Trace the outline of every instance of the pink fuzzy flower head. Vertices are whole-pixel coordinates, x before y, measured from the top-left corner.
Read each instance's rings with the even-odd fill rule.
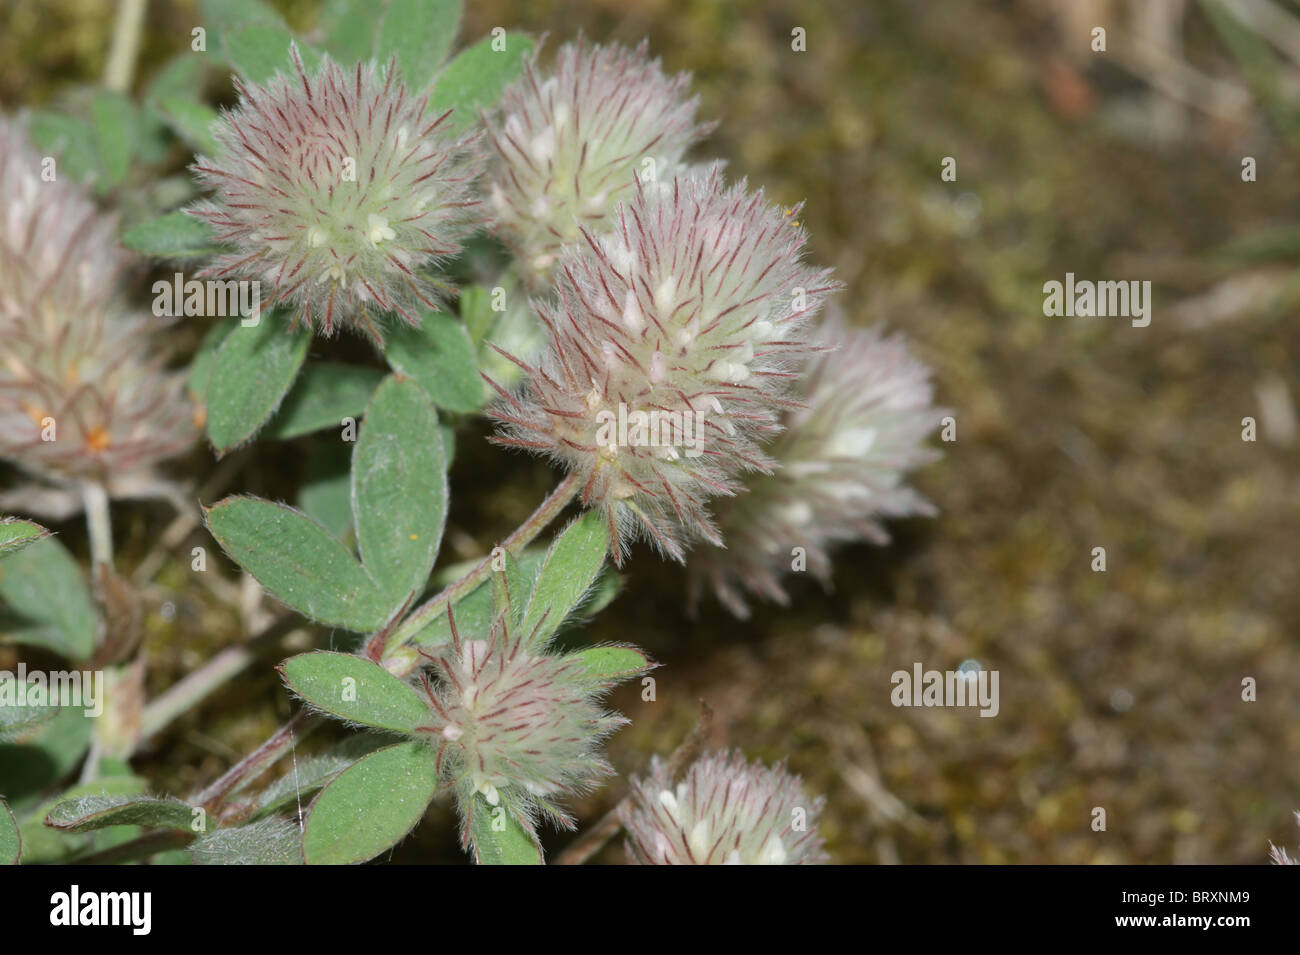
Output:
[[[588,791],[598,781],[613,772],[600,752],[603,739],[628,721],[603,709],[598,700],[611,684],[592,676],[579,657],[548,653],[546,647],[508,624],[509,612],[500,614],[485,639],[462,640],[452,619],[453,644],[439,657],[431,657],[436,683],[424,682],[434,717],[428,731],[436,748],[439,773],[449,781],[462,812],[462,841],[468,849],[470,808],[477,793],[492,806],[502,805],[532,833],[542,814],[557,824],[572,829],[573,819],[556,800]]]
[[[236,79],[240,102],[213,130],[221,149],[215,159],[200,155],[193,168],[200,181],[215,191],[211,201],[202,201],[189,211],[213,225],[217,238],[234,248],[214,261],[204,275],[264,282],[263,301],[291,305],[297,319],[329,336],[341,325],[353,325],[380,343],[382,313],[394,312],[414,326],[422,309],[437,307],[436,287],[420,270],[458,251],[461,239],[478,224],[477,203],[470,196],[477,139],[457,138],[444,129],[450,112],[437,116],[425,115],[427,99],[412,95],[396,76],[395,63],[385,69],[359,63],[349,74],[327,58],[310,77],[294,47],[295,76],[276,75],[264,86],[246,86]]]
[[[810,800],[802,789],[800,779],[786,772],[783,765],[768,769],[760,763],[748,764],[741,753],[718,753],[699,759],[687,771],[683,780],[674,785],[661,761],[653,759],[649,778],[632,780],[630,801],[620,814],[628,834],[627,851],[633,864],[746,865],[804,865],[825,863],[826,857],[815,823],[824,806],[824,799]]]
[[[838,283],[800,261],[805,237],[792,210],[776,209],[742,183],[728,188],[716,167],[706,175],[679,177],[663,187],[642,186],[618,212],[611,231],[599,235],[583,229],[581,243],[567,248],[558,266],[557,297],[535,305],[552,338],[537,367],[524,364],[526,386],[518,396],[505,394],[493,413],[505,425],[496,442],[542,452],[583,478],[582,503],[607,511],[615,560],[622,562],[625,538],[641,532],[663,552],[680,560],[692,535],[720,543],[706,507],[708,497],[735,494],[742,471],[770,471],[772,464],[758,445],[779,430],[779,412],[792,404],[787,396],[799,360],[809,349],[804,325]]]
[[[493,156],[488,191],[498,230],[533,274],[544,277],[556,263],[561,246],[577,240],[581,226],[599,231],[621,201],[633,194],[638,177],[667,181],[682,169],[682,155],[712,127],[694,123],[697,100],[685,98],[690,75],[665,76],[658,61],[649,59],[645,42],[633,50],[616,45],[590,46],[581,39],[560,47],[552,74],[543,76],[529,63],[522,78],[504,92],[499,119],[487,125]]]
[[[743,591],[783,604],[789,601],[780,579],[789,572],[793,548],[803,548],[808,570],[825,585],[829,582],[832,546],[861,539],[880,544],[889,542],[882,521],[914,514],[932,515],[935,509],[904,482],[909,471],[935,459],[938,453],[924,444],[947,411],[934,407],[929,369],[911,355],[901,336],[883,337],[879,331],[851,328],[833,313],[817,331],[817,341],[826,348],[813,357],[798,390],[803,404],[787,413],[784,432],[766,449],[778,465],[774,473],[751,476],[745,492],[720,504],[717,519],[726,548],[702,547],[692,554],[691,569],[693,595],[710,585],[722,603],[741,619],[750,615]]]
[[[42,159],[18,122],[0,117],[0,366],[0,457],[55,482],[89,478],[105,483],[146,472],[155,462],[190,448],[197,434],[192,408],[184,396],[182,376],[163,370],[154,335],[162,324],[150,315],[130,311],[118,299],[120,279],[129,258],[116,241],[116,219],[100,214],[83,190],[58,176],[47,182]]]

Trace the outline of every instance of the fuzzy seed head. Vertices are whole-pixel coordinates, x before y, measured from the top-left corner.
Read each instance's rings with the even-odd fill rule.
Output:
[[[493,157],[487,192],[500,233],[535,275],[545,276],[555,264],[562,246],[578,239],[580,227],[601,230],[619,203],[633,194],[638,178],[667,181],[682,169],[682,155],[712,127],[694,124],[697,100],[686,98],[690,75],[665,76],[658,61],[649,59],[645,42],[633,50],[616,45],[591,46],[580,40],[560,47],[552,73],[542,76],[533,64],[526,65],[524,75],[504,92],[499,117],[487,125]]]
[[[585,791],[612,771],[599,750],[603,739],[627,721],[603,709],[598,699],[610,684],[592,678],[578,658],[548,653],[545,646],[531,646],[521,633],[512,633],[502,613],[485,639],[462,640],[458,633],[447,652],[432,661],[437,683],[426,683],[433,719],[429,729],[441,775],[448,779],[460,805],[463,821],[462,838],[468,848],[468,813],[475,794],[482,794],[491,806],[502,805],[531,831],[541,815],[562,826],[572,829],[573,819],[556,801]]]
[[[0,334],[0,456],[48,479],[100,479],[148,469],[153,463],[189,448],[196,436],[194,413],[184,395],[182,376],[164,371],[152,340],[162,324],[150,315],[130,312],[117,300],[119,281],[129,258],[117,243],[115,219],[100,214],[82,190],[56,174],[53,182],[42,178],[42,159],[17,121],[0,117]]]
[[[693,554],[690,568],[694,593],[710,585],[722,603],[741,619],[750,615],[743,592],[788,605],[781,578],[791,570],[792,548],[804,548],[808,570],[823,583],[829,582],[831,549],[835,544],[864,539],[881,545],[889,542],[882,521],[914,514],[934,515],[934,508],[904,482],[909,471],[939,456],[923,444],[947,411],[934,407],[929,369],[911,355],[902,337],[848,326],[834,313],[817,331],[817,341],[825,348],[811,359],[799,391],[804,403],[787,413],[784,431],[768,449],[778,466],[774,473],[752,476],[746,492],[722,503],[717,517],[726,548],[703,547]]]
[[[741,753],[725,752],[700,758],[688,769],[683,780],[675,785],[667,776],[665,764],[655,758],[648,778],[632,780],[630,802],[620,815],[628,833],[627,852],[633,864],[745,865],[794,865],[823,864],[827,860],[815,823],[824,805],[824,799],[810,800],[802,790],[800,778],[785,771],[783,764],[769,770],[760,763],[748,764]]]
[[[262,281],[264,301],[291,306],[295,317],[328,337],[339,327],[350,324],[380,342],[383,313],[394,312],[414,326],[422,309],[436,307],[438,296],[423,268],[459,251],[461,238],[479,224],[478,205],[469,195],[479,148],[477,137],[457,138],[446,130],[449,114],[425,115],[426,99],[411,94],[397,78],[395,63],[384,69],[360,62],[349,74],[327,58],[310,77],[294,48],[295,76],[275,75],[264,87],[235,82],[241,100],[213,129],[221,150],[215,158],[200,156],[192,169],[214,196],[189,210],[215,227],[216,237],[234,248],[216,259],[204,275]]]
[[[506,395],[493,412],[504,426],[497,442],[541,452],[584,478],[583,503],[607,511],[616,562],[623,560],[624,537],[642,533],[666,554],[680,560],[691,535],[720,543],[705,504],[709,497],[736,493],[740,473],[772,469],[759,444],[777,430],[797,361],[808,352],[805,325],[837,283],[799,260],[805,236],[789,211],[768,206],[761,192],[748,194],[743,183],[727,188],[716,166],[705,176],[678,177],[665,189],[640,188],[614,218],[612,231],[599,235],[583,230],[581,243],[567,248],[560,262],[556,298],[534,304],[552,339],[538,366],[524,365],[526,386],[518,396]]]

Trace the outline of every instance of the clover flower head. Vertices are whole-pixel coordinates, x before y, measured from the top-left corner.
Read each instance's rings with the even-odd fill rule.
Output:
[[[1291,857],[1285,848],[1276,846],[1270,843],[1270,859],[1274,865],[1295,865],[1300,864],[1300,857]],[[1295,812],[1296,822],[1300,825],[1300,812]]]
[[[470,194],[479,142],[477,135],[458,137],[447,131],[449,114],[425,115],[427,99],[405,89],[392,62],[386,68],[360,63],[348,74],[327,57],[310,77],[295,46],[292,52],[296,75],[277,74],[262,87],[235,82],[241,100],[213,129],[219,148],[217,157],[199,156],[192,169],[214,195],[188,211],[212,225],[217,238],[233,248],[216,259],[203,275],[265,282],[264,302],[291,305],[297,319],[329,336],[339,327],[350,324],[380,343],[382,315],[393,311],[415,326],[422,308],[437,307],[437,285],[421,270],[460,250],[460,240],[478,224],[477,203]]]
[[[663,762],[653,758],[649,778],[632,780],[630,800],[620,814],[628,834],[627,851],[633,864],[783,864],[792,865],[823,864],[827,858],[815,825],[825,800],[810,800],[802,789],[800,778],[787,772],[783,764],[769,770],[760,763],[748,764],[739,752],[724,752],[703,757],[690,766],[681,782],[674,785]]]
[[[612,684],[592,677],[579,658],[548,652],[544,641],[529,640],[523,632],[508,625],[509,613],[501,613],[485,639],[463,640],[451,619],[453,639],[445,654],[431,658],[436,682],[424,679],[433,719],[428,731],[436,748],[439,774],[449,780],[462,814],[462,842],[468,849],[470,806],[478,793],[492,806],[502,805],[529,831],[533,833],[540,815],[563,827],[573,828],[573,819],[556,800],[583,793],[613,771],[600,752],[603,739],[628,721],[603,709],[598,699]]]
[[[722,603],[741,619],[749,616],[744,591],[785,605],[789,601],[780,579],[791,568],[793,548],[803,548],[808,570],[825,585],[829,580],[831,547],[859,539],[881,544],[889,542],[881,521],[916,514],[933,515],[934,507],[904,483],[909,471],[938,457],[924,442],[947,411],[933,407],[929,369],[911,355],[902,337],[848,326],[833,312],[817,331],[817,339],[825,348],[811,359],[799,391],[804,403],[787,413],[785,430],[767,450],[778,465],[774,473],[755,475],[747,482],[747,491],[722,503],[717,518],[726,549],[705,546],[692,555],[690,571],[694,597],[709,585]]]
[[[99,213],[84,191],[57,176],[46,182],[42,157],[30,143],[21,122],[0,117],[0,324],[0,456],[54,481],[88,478],[104,481],[143,471],[160,460],[188,449],[196,435],[194,413],[184,395],[182,376],[163,370],[152,340],[161,323],[149,315],[130,312],[118,301],[120,275],[130,260],[116,241],[116,220]]]
[[[504,392],[492,413],[503,425],[496,442],[540,452],[583,478],[582,503],[606,510],[615,561],[623,561],[625,538],[642,533],[664,553],[680,560],[692,535],[720,543],[705,504],[709,497],[736,493],[740,472],[770,470],[773,464],[758,445],[776,431],[799,360],[809,349],[804,326],[837,284],[799,259],[805,236],[792,209],[781,211],[741,183],[727,188],[717,167],[706,175],[677,177],[663,188],[640,186],[603,235],[582,230],[582,242],[566,249],[558,269],[556,297],[533,304],[550,334],[550,344],[537,365],[521,362],[526,384],[518,395]]]
[[[553,72],[543,77],[532,63],[525,66],[524,75],[503,93],[500,115],[486,124],[493,158],[487,189],[497,229],[536,275],[545,276],[555,263],[562,246],[578,239],[581,226],[599,231],[622,199],[632,196],[639,176],[667,180],[682,169],[682,155],[713,127],[694,123],[697,100],[685,98],[690,74],[664,75],[658,60],[649,59],[645,41],[634,50],[617,45],[591,46],[580,39],[559,48]]]

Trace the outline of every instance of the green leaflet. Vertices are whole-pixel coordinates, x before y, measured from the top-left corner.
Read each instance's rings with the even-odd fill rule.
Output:
[[[353,555],[321,525],[288,506],[255,498],[236,496],[227,498],[205,511],[208,528],[233,560],[254,575],[272,595],[309,618],[325,624],[360,632],[374,631],[386,621],[389,609],[384,595]]]
[[[36,523],[16,517],[0,518],[0,558],[16,552],[26,546],[49,536],[50,532]]]
[[[485,388],[478,371],[474,347],[463,324],[441,312],[425,311],[419,329],[403,324],[393,330],[386,343],[385,356],[393,369],[415,380],[439,407],[453,411],[471,412],[476,410],[485,402]]]
[[[311,332],[303,326],[292,329],[286,328],[272,315],[263,315],[256,326],[236,325],[225,338],[215,356],[207,392],[207,432],[213,446],[221,455],[249,441],[273,414],[297,377],[311,339]]]
[[[284,662],[279,669],[290,689],[313,706],[342,719],[396,732],[411,733],[429,721],[429,707],[417,691],[374,662],[353,655],[324,651],[318,651],[295,656]]]
[[[426,393],[412,380],[391,376],[380,385],[371,401],[353,456],[351,472],[352,506],[362,563],[386,594],[389,608],[396,610],[409,596],[423,589],[438,553],[444,527],[448,496],[445,464],[437,415]]]
[[[438,78],[431,96],[429,111],[439,114],[448,109],[454,109],[450,122],[453,129],[466,128],[475,122],[477,109],[489,109],[497,102],[505,88],[522,73],[523,66],[533,47],[533,39],[521,34],[507,33],[503,39],[505,50],[493,50],[494,38],[490,36],[468,47],[451,60]]]
[[[57,803],[46,815],[45,824],[52,828],[70,832],[83,832],[121,825],[128,825],[190,831],[195,817],[194,808],[174,798],[159,798],[126,794],[86,794]]]
[[[90,656],[98,624],[90,594],[77,563],[56,538],[48,537],[0,559],[0,600],[5,606],[0,618],[0,639],[7,637],[13,641],[40,646],[75,660]]]
[[[335,362],[315,362],[305,366],[263,433],[266,437],[286,439],[329,428],[342,427],[344,418],[360,419],[384,373],[372,368]]]
[[[590,511],[571,523],[555,540],[547,553],[524,614],[521,627],[529,635],[536,629],[535,641],[541,642],[557,631],[570,613],[580,605],[603,565],[609,544],[607,525],[600,511]]]
[[[416,741],[408,741],[379,750],[363,758],[333,779],[316,797],[307,813],[303,841],[303,858],[309,864],[354,864],[364,862],[392,847],[409,833],[423,816],[437,786],[434,755],[426,744]]]
[[[460,0],[391,0],[378,32],[375,49],[375,58],[384,64],[395,55],[402,80],[408,88],[417,93],[422,92],[429,84],[435,72],[446,56],[458,31],[461,12]]]
[[[541,849],[531,834],[502,806],[492,807],[483,795],[476,793],[473,797],[470,813],[470,831],[475,861],[483,865],[542,865],[543,861]]]
[[[223,250],[216,240],[210,227],[203,221],[178,210],[128,229],[122,234],[122,241],[126,247],[143,255],[172,260],[211,256]]]

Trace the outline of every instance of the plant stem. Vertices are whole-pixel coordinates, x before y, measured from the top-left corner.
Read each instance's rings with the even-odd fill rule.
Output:
[[[472,591],[491,576],[493,559],[489,554],[466,575],[446,588],[410,614],[402,624],[390,633],[381,632],[366,643],[365,655],[376,662],[380,661],[390,649],[403,646],[416,634],[429,625],[446,607]],[[546,526],[560,514],[577,493],[580,479],[576,473],[570,473],[523,523],[501,544],[504,549],[515,555],[530,543]]]
[[[104,579],[111,575],[113,559],[113,549],[109,500],[104,485],[96,480],[88,480],[82,483],[82,498],[85,512],[92,565],[92,579],[96,582],[97,593],[102,595],[103,591],[99,589],[102,574]],[[101,728],[105,724],[97,722],[87,757],[82,767],[81,782],[88,782],[97,777],[100,761],[106,750]],[[123,673],[120,667],[112,667],[105,675],[108,680],[113,681]],[[107,634],[100,635],[107,642]]]
[[[110,47],[106,62],[103,81],[106,88],[124,94],[129,90],[140,45],[141,31],[147,0],[119,0]]]
[[[110,513],[108,495],[103,485],[97,481],[90,480],[83,483],[82,489],[92,561],[96,568],[103,566],[111,568],[113,559],[113,550]]]

